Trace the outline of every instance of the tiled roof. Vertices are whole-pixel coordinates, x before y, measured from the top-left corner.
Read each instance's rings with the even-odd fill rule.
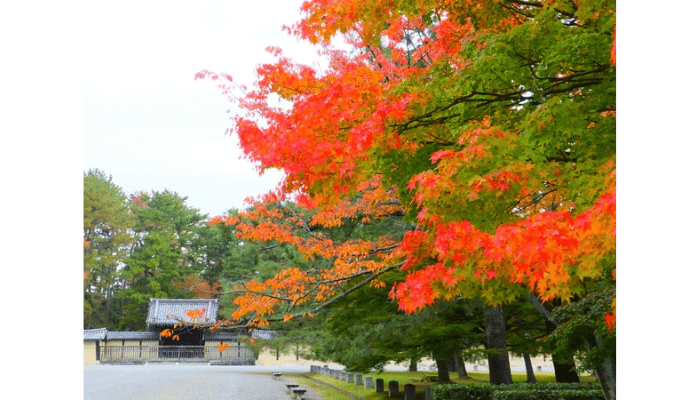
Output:
[[[105,328],[99,328],[101,329],[84,330],[84,340],[159,340],[159,332],[151,331],[141,332],[119,331],[109,331]],[[211,332],[206,329],[203,333],[203,341],[233,341],[241,334],[237,332]],[[273,331],[254,330],[251,336],[261,339],[270,339],[277,333]]]
[[[176,323],[182,318],[187,322],[191,322],[189,318],[186,314],[186,310],[204,308],[205,312],[204,317],[209,321],[200,321],[206,326],[216,322],[217,318],[219,304],[217,299],[150,299],[149,308],[146,322],[149,326],[154,325],[167,325]]]
[[[203,341],[233,341],[240,335],[236,332],[215,332],[203,331]]]
[[[275,331],[263,330],[259,330],[255,329],[257,330],[253,330],[252,335],[253,338],[264,339],[272,339],[277,336],[277,332]]]
[[[107,340],[159,340],[159,333],[151,331],[152,332],[139,332],[117,331],[108,331],[107,334]]]
[[[99,328],[101,329],[96,329],[84,330],[84,340],[104,340],[108,332],[106,328]]]

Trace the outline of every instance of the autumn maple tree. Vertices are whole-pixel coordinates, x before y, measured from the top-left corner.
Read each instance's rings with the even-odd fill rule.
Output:
[[[278,167],[286,174],[273,201],[292,199],[310,209],[318,210],[321,225],[334,223],[369,188],[391,194],[379,203],[393,206],[415,225],[399,238],[336,245],[310,233],[303,241],[285,225],[260,223],[250,228],[231,219],[214,219],[213,224],[236,225],[241,235],[250,239],[287,241],[311,255],[334,259],[333,267],[311,274],[289,268],[265,283],[248,283],[242,290],[233,319],[255,314],[254,323],[263,323],[281,303],[295,306],[311,300],[321,303],[330,301],[348,287],[334,284],[363,276],[359,284],[374,283],[378,273],[395,267],[409,271],[405,280],[392,287],[391,296],[408,313],[433,304],[438,299],[478,297],[493,307],[514,299],[527,289],[540,303],[566,303],[589,296],[594,283],[616,265],[616,87],[615,2],[603,0],[423,0],[307,0],[302,6],[302,20],[284,29],[301,40],[320,45],[329,67],[321,69],[299,64],[284,56],[282,49],[270,48],[278,62],[259,66],[257,83],[242,97],[233,96],[235,85],[230,75],[201,71],[195,79],[212,78],[240,109],[229,132],[237,134],[246,156],[263,170]],[[608,399],[615,398],[614,360],[602,360],[595,370]],[[598,322],[614,336],[615,311],[612,299],[606,317]],[[331,48],[330,39],[341,34],[354,49],[350,52]],[[267,210],[263,202],[253,210],[264,220]],[[282,319],[297,317],[291,310]]]
[[[240,241],[285,244],[290,246],[304,259],[311,261],[313,268],[308,268],[301,264],[284,269],[267,279],[261,281],[253,279],[234,286],[232,291],[226,292],[237,294],[234,303],[236,307],[231,319],[258,326],[277,321],[288,321],[294,318],[309,316],[335,302],[339,292],[346,294],[365,286],[381,287],[385,285],[378,277],[403,265],[403,252],[400,245],[404,233],[410,229],[410,224],[402,223],[403,209],[394,190],[384,189],[378,177],[358,187],[361,191],[353,198],[345,199],[323,210],[316,209],[311,212],[293,203],[282,202],[273,194],[264,201],[255,202],[251,207],[232,216],[214,217],[209,224],[230,232]],[[370,222],[385,225],[385,229],[380,230],[372,229]]]

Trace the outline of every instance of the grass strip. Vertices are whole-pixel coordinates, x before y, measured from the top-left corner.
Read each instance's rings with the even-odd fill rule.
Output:
[[[301,374],[296,374],[290,377],[300,384],[303,384],[314,388],[323,394],[325,399],[330,400],[347,400],[349,399],[366,400],[367,398],[359,394],[339,387],[333,384],[320,380],[308,375],[314,375],[310,373],[303,373]]]

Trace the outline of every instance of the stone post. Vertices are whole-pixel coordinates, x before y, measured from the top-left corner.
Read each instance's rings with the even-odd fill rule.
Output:
[[[388,384],[388,396],[391,397],[399,397],[399,385],[398,381],[389,381]]]
[[[376,393],[382,393],[384,390],[384,380],[381,378],[377,378],[376,381]]]
[[[355,384],[359,386],[362,386],[363,384],[362,379],[362,375],[360,374],[356,374],[355,377]]]
[[[407,384],[404,386],[405,392],[405,400],[417,400],[416,393],[416,389],[415,385],[411,384]]]
[[[349,383],[353,383],[354,381],[354,374],[352,373],[347,373],[347,382]]]
[[[372,389],[373,387],[372,378],[371,376],[367,376],[366,378],[365,376],[364,388],[367,389]]]

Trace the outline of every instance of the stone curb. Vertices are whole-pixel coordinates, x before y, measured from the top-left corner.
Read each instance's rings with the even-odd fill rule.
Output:
[[[337,386],[328,383],[314,378],[306,375],[306,372],[301,374],[297,374],[298,377],[307,379],[322,386],[329,387],[348,395],[356,399],[362,400],[366,400],[366,397],[360,395],[346,390]]]

